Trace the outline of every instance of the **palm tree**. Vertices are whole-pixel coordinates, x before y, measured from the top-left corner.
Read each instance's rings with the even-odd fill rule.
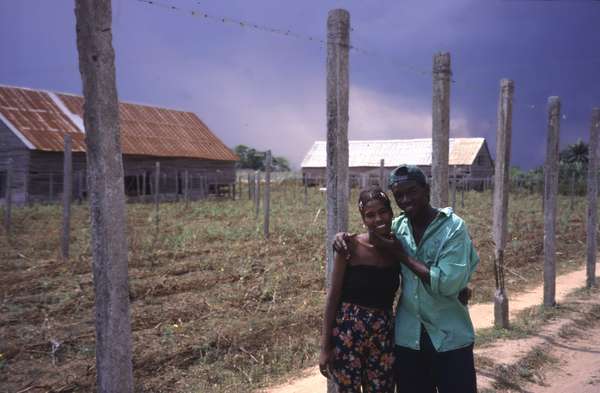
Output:
[[[571,204],[572,209],[574,206],[574,198],[576,178],[580,180],[587,167],[589,155],[589,146],[579,138],[576,143],[568,145],[567,147],[560,152],[559,157],[561,166],[564,168],[562,172],[564,173],[563,178],[569,176],[570,180],[569,189]]]

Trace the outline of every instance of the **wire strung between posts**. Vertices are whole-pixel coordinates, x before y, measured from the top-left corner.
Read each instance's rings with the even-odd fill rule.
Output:
[[[211,15],[205,12],[198,10],[184,9],[184,8],[154,0],[134,0],[136,1],[161,8],[183,13],[195,17],[212,21],[218,23],[228,24],[243,28],[264,32],[311,42],[319,44],[320,48],[323,49],[327,43],[324,39],[314,36],[302,34],[289,29],[276,28],[244,20],[227,17]],[[347,45],[339,42],[338,45],[346,47],[352,52],[368,56],[378,57],[389,61],[389,58],[373,51],[358,47],[354,45]],[[425,77],[431,77],[433,71],[421,69],[415,66],[398,63],[394,61],[392,63],[404,69]],[[457,82],[451,78],[451,82]]]

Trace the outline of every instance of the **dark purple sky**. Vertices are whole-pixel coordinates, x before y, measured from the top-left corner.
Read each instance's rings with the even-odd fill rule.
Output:
[[[350,52],[350,139],[379,139],[431,137],[431,65],[434,52],[450,51],[455,82],[451,88],[451,136],[485,136],[494,155],[499,79],[512,78],[516,84],[513,124],[513,163],[527,169],[543,163],[546,129],[546,102],[549,95],[559,95],[562,101],[561,146],[588,138],[591,108],[600,105],[600,1],[470,0],[370,1],[284,0],[156,0],[190,11],[251,22],[324,39],[327,11],[341,7],[351,11],[352,44],[370,53]],[[325,50],[317,42],[269,33],[132,0],[113,0],[113,43],[116,50],[118,89],[121,100],[195,111],[227,145],[245,144],[262,149],[271,148],[275,154],[287,156],[296,168],[314,140],[325,140]],[[76,51],[73,0],[1,0],[0,5],[0,84],[81,93]]]

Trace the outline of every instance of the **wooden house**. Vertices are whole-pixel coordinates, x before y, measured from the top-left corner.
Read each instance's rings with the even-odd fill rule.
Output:
[[[349,169],[350,181],[352,185],[364,187],[368,184],[377,184],[379,180],[381,160],[384,159],[384,174],[386,178],[390,171],[401,164],[418,165],[430,179],[431,175],[432,145],[430,137],[421,139],[375,140],[357,140],[349,141]],[[492,159],[485,138],[449,138],[449,177],[455,177],[459,181],[476,188],[490,182],[493,176],[494,168]],[[312,183],[324,184],[326,175],[326,141],[316,141],[312,146],[304,158],[301,165],[303,177]]]
[[[235,187],[235,164],[238,159],[194,113],[143,105],[121,102],[119,106],[122,153],[126,196],[133,198],[153,194],[155,164],[160,161],[159,194],[164,198],[175,198],[183,193],[186,177],[190,198],[216,193]],[[13,162],[11,187],[13,203],[20,204],[42,201],[58,200],[62,192],[64,134],[71,134],[72,140],[74,197],[86,197],[86,155],[85,132],[83,121],[83,97],[76,95],[14,87],[0,86],[0,185],[0,198],[4,198],[7,167],[10,157]]]

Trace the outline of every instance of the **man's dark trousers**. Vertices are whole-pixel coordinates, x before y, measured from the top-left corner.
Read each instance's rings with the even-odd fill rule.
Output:
[[[445,352],[437,352],[434,347],[424,327],[421,325],[420,350],[415,350],[403,347],[396,346],[396,369],[397,393],[477,393],[473,351],[473,344],[466,347]]]

